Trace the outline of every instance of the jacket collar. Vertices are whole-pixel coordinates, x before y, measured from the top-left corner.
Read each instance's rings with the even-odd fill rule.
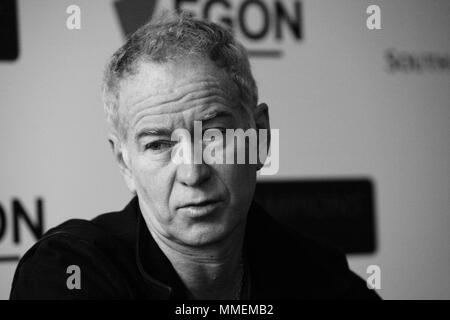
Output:
[[[140,211],[138,206],[139,214],[137,224],[136,247],[136,259],[139,270],[144,278],[152,284],[157,290],[160,295],[165,299],[174,299],[178,300],[183,299],[187,299],[187,290],[170,262],[156,243],[148,229]]]
[[[249,298],[253,299],[306,298],[317,295],[318,288],[327,287],[329,282],[327,275],[320,271],[320,266],[314,263],[315,258],[308,254],[289,237],[284,229],[280,228],[273,218],[268,215],[258,204],[253,201],[249,209],[244,242],[244,248],[251,280]],[[149,286],[149,297],[153,299],[187,299],[187,290],[168,259],[161,250],[151,235],[146,225],[139,207],[138,200],[136,196],[124,210],[131,211],[136,215],[135,252],[137,265],[142,277]]]
[[[247,270],[250,274],[250,298],[280,297],[281,289],[278,269],[281,256],[280,248],[276,245],[281,235],[274,233],[272,222],[262,208],[252,201],[248,214],[244,247],[246,259],[248,264]],[[125,210],[134,212],[136,219],[136,237],[135,241],[136,255],[136,262],[142,277],[149,285],[152,297],[164,299],[187,299],[187,290],[170,262],[156,243],[148,229],[139,206],[138,198],[134,197]]]

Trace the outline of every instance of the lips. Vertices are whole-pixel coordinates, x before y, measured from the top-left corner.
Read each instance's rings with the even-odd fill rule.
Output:
[[[178,208],[178,211],[189,216],[193,218],[203,217],[212,213],[221,205],[222,201],[221,199],[207,199],[199,201],[193,201],[183,205]]]
[[[216,203],[222,200],[218,199],[208,199],[210,200],[193,201],[179,207],[179,208],[190,207],[199,207],[208,205]]]

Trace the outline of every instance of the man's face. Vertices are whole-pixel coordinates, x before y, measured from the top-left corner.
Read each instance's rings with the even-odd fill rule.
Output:
[[[177,164],[170,159],[173,148],[177,148],[179,143],[171,140],[171,133],[178,128],[187,129],[193,138],[194,121],[202,121],[202,131],[215,128],[220,130],[241,128],[245,130],[250,126],[251,121],[240,105],[237,87],[224,71],[218,68],[207,59],[189,59],[183,62],[159,64],[143,62],[138,66],[139,73],[122,81],[120,92],[120,113],[126,128],[127,138],[121,143],[124,167],[122,171],[138,195],[141,209],[148,224],[153,231],[179,243],[192,246],[206,245],[223,239],[244,224],[249,206],[252,200],[256,178],[257,165],[243,164]]]

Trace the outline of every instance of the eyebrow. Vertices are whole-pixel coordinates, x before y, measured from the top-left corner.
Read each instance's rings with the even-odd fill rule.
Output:
[[[227,117],[234,118],[232,113],[226,110],[216,110],[218,111],[213,111],[203,116],[199,121],[207,121],[211,120],[215,118],[223,117]]]
[[[163,127],[159,128],[145,128],[137,132],[136,137],[135,135],[135,140],[138,141],[142,138],[148,136],[171,136],[172,132],[173,131],[168,128]]]
[[[164,127],[158,127],[154,128],[145,128],[137,132],[136,137],[135,135],[135,140],[138,141],[142,138],[148,136],[171,136],[172,134],[172,130],[168,128]],[[232,113],[226,110],[216,110],[218,111],[213,111],[208,113],[196,121],[209,121],[219,117],[234,118]]]

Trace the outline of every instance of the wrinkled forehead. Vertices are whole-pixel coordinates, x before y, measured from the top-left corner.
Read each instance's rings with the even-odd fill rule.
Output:
[[[235,113],[242,112],[239,90],[236,84],[230,77],[225,70],[214,65],[209,59],[193,58],[183,61],[163,63],[145,62],[139,62],[135,74],[123,79],[119,88],[119,112],[122,124],[126,127],[126,132],[133,128],[140,121],[145,118],[155,121],[163,121],[167,124],[172,119],[176,122],[178,117],[183,114],[206,112],[210,109],[228,108]]]

